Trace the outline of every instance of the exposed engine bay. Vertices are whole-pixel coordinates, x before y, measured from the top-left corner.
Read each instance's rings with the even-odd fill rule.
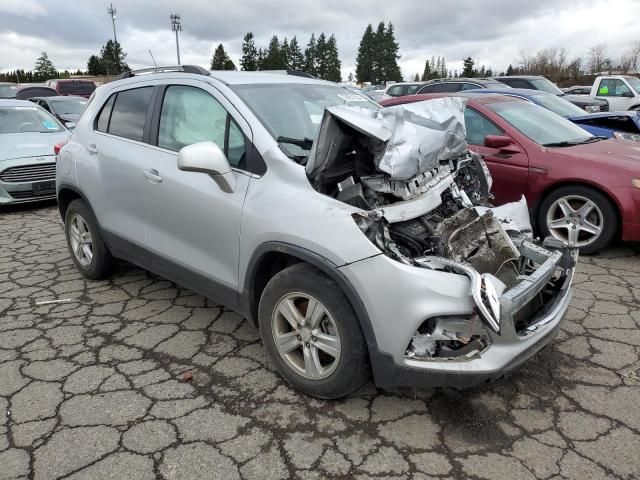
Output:
[[[521,276],[536,270],[535,262],[523,253],[523,241],[533,242],[528,210],[525,199],[493,209],[491,202],[491,177],[483,159],[469,151],[465,138],[463,98],[447,97],[429,101],[391,107],[376,111],[339,106],[327,109],[306,166],[307,174],[315,190],[360,209],[353,217],[360,229],[384,254],[404,264],[459,273],[471,277],[478,314],[469,319],[450,318],[430,319],[418,329],[407,350],[408,357],[431,358],[461,358],[481,352],[490,342],[484,326],[500,332],[500,295],[517,284]],[[529,319],[545,302],[542,292],[529,309]]]

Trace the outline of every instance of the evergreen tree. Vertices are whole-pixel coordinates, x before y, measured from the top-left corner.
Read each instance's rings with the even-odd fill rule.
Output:
[[[439,55],[437,58],[437,59],[434,70],[435,70],[436,73],[438,78],[442,78],[441,71],[442,73],[441,66],[441,59]]]
[[[443,56],[441,60],[441,77],[445,78],[449,76],[450,78],[450,75],[448,75],[448,71],[447,69],[445,57]]]
[[[348,76],[348,82],[352,82],[354,81],[354,77],[353,72],[350,72]]]
[[[261,48],[258,49],[257,60],[257,70],[265,70],[266,56],[266,55],[265,51]]]
[[[225,64],[228,58],[229,58],[222,44],[219,44],[216,48],[213,55],[210,66],[210,70],[224,70]]]
[[[281,47],[280,53],[281,57],[281,62],[285,70],[291,70],[290,63],[290,48],[289,43],[286,37],[285,37]]]
[[[324,79],[335,82],[341,82],[341,63],[339,59],[339,55],[336,38],[333,33],[329,38],[326,45],[325,70],[325,74]]]
[[[485,67],[486,66],[482,65],[478,73],[480,77],[486,77],[486,72]]]
[[[511,64],[510,63],[506,71],[506,76],[512,76],[514,74],[514,70]]]
[[[125,61],[126,53],[124,53],[119,43],[111,40],[108,40],[106,44],[102,47],[100,56],[106,75],[116,75],[128,70],[129,68]]]
[[[309,74],[313,76],[317,76],[316,51],[316,43],[315,34],[312,34],[305,50],[304,56],[305,60],[304,67],[304,71]]]
[[[383,84],[386,80],[385,69],[386,71],[385,44],[385,40],[386,28],[384,22],[380,22],[374,35],[373,40],[373,47],[372,76],[373,77],[372,82],[376,84]]]
[[[373,82],[373,71],[372,71],[374,52],[373,53],[374,41],[374,32],[370,23],[366,28],[361,40],[358,50],[356,62],[356,78],[358,82]]]
[[[491,68],[488,68],[486,71],[486,76],[489,77],[493,77],[493,72]]]
[[[254,36],[252,32],[248,32],[243,38],[242,49],[242,57],[240,61],[241,69],[245,71],[254,71],[258,69],[258,52],[255,45],[255,40]]]
[[[304,56],[299,45],[296,37],[294,36],[291,40],[289,44],[289,63],[290,69],[295,70],[303,70],[305,66],[305,61]]]
[[[327,50],[327,41],[325,33],[321,32],[317,39],[315,49],[314,60],[316,67],[316,76],[321,79],[325,79],[327,72],[328,55]]]
[[[413,81],[416,82],[420,81],[420,77],[419,73],[415,73],[414,78],[413,76]]]
[[[431,74],[430,79],[434,79],[438,78],[438,73],[436,69],[436,63],[435,56],[432,56],[430,66],[431,64]]]
[[[427,81],[431,79],[431,67],[430,62],[427,58],[425,65],[423,73],[421,79],[423,81]]]
[[[402,81],[402,76],[400,68],[397,61],[400,57],[399,52],[399,46],[395,38],[393,23],[389,22],[383,37],[383,47],[384,69],[383,68],[384,81]]]
[[[281,70],[285,68],[282,62],[281,46],[278,38],[275,34],[271,39],[265,56],[265,62],[264,70]]]
[[[104,66],[100,57],[96,55],[91,55],[87,63],[87,70],[89,75],[106,75],[106,70]]]
[[[474,61],[471,57],[467,57],[467,58],[463,60],[463,66],[462,77],[469,78],[474,77]]]
[[[33,73],[36,80],[38,81],[42,81],[57,77],[58,73],[54,66],[52,62],[49,58],[46,52],[42,52],[40,57],[36,61],[34,71]]]

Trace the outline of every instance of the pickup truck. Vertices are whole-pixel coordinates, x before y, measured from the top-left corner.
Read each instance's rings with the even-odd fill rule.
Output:
[[[609,75],[607,76],[598,76],[594,82],[590,93],[590,97],[608,101],[611,111],[640,110],[640,79],[634,76],[626,75]]]

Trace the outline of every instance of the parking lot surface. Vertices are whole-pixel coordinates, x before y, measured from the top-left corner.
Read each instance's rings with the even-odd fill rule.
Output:
[[[330,402],[309,398],[290,389],[270,368],[256,330],[249,322],[168,281],[123,263],[109,281],[88,281],[81,277],[69,258],[56,206],[47,205],[0,210],[0,478],[165,479],[414,478],[542,479],[547,478],[636,478],[640,477],[640,258],[631,247],[618,247],[580,260],[572,305],[561,333],[553,344],[507,378],[489,386],[461,392],[446,389],[386,391],[367,384],[348,399]],[[68,300],[64,303],[37,305],[39,301]]]

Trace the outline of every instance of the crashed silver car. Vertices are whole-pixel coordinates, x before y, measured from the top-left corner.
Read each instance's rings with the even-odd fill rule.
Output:
[[[208,72],[184,65],[175,71],[128,73],[129,78],[99,87],[58,159],[57,181],[58,199],[72,259],[87,278],[108,276],[114,257],[126,259],[221,303],[256,322],[273,365],[292,386],[320,398],[339,398],[358,388],[371,375],[379,386],[473,386],[502,376],[546,346],[556,334],[568,305],[577,253],[555,240],[538,241],[533,238],[525,201],[491,207],[491,177],[482,159],[469,151],[465,142],[464,102],[455,97],[383,109],[366,97],[331,83],[298,76],[255,72]],[[119,125],[120,111],[139,112],[135,141],[131,141],[132,128]]]

